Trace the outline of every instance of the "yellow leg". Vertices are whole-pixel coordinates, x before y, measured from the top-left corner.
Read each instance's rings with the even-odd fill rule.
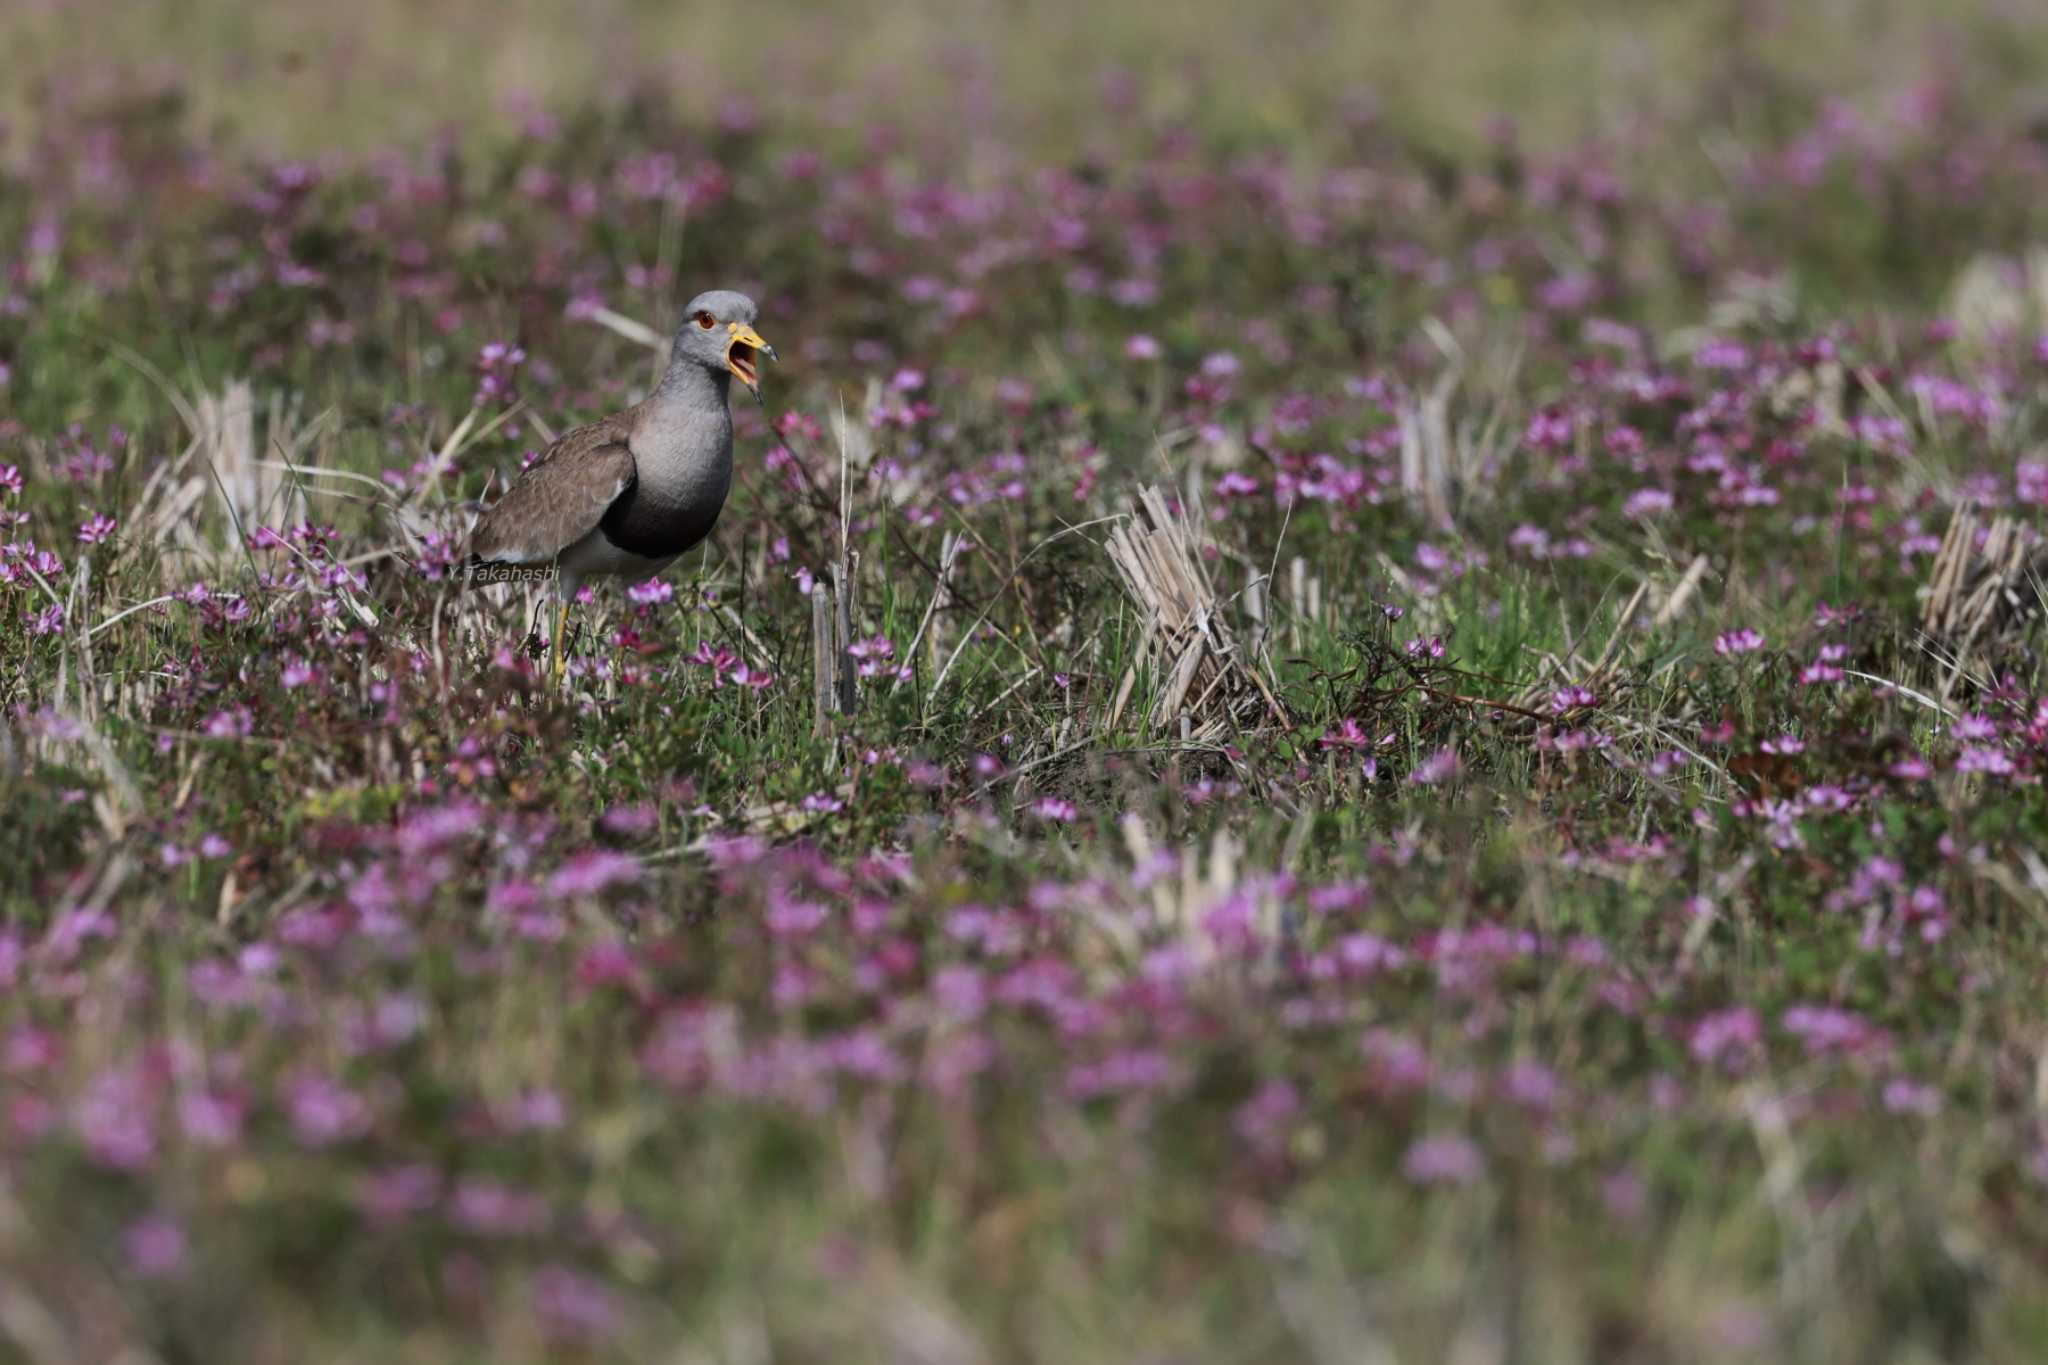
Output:
[[[553,656],[553,685],[559,687],[562,681],[565,664],[565,630],[569,604],[565,597],[559,603],[554,632],[550,643]]]

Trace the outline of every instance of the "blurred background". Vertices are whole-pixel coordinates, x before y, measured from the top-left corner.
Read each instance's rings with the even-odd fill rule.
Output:
[[[2031,0],[1557,0],[1182,0],[1105,4],[1085,0],[852,0],[827,6],[784,0],[709,5],[647,0],[353,0],[147,0],[11,0],[0,8],[0,44],[10,67],[0,104],[17,128],[13,153],[49,118],[142,99],[190,121],[191,130],[283,156],[411,143],[459,128],[466,136],[513,127],[528,110],[662,100],[679,112],[802,121],[868,135],[892,117],[911,125],[942,108],[965,136],[992,129],[1010,141],[1029,133],[1039,150],[1085,149],[1117,112],[1182,121],[1227,138],[1316,146],[1335,126],[1368,117],[1448,156],[1481,147],[1503,116],[1535,147],[1629,128],[1643,118],[1763,139],[1828,99],[1877,110],[1933,81],[1978,116],[2048,122],[2048,7]],[[1685,161],[1713,155],[1712,141],[1671,150]]]

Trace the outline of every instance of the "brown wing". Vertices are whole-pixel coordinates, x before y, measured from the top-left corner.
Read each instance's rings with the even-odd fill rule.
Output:
[[[473,563],[545,564],[596,528],[612,503],[632,484],[637,470],[628,443],[632,417],[623,413],[567,432],[545,451],[479,519],[471,533],[470,550]]]

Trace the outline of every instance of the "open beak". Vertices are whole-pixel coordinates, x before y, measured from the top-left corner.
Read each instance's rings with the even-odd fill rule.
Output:
[[[764,402],[760,389],[758,365],[762,355],[771,360],[777,359],[776,351],[751,326],[741,323],[728,323],[730,336],[726,348],[726,362],[729,368],[754,394],[758,401]]]

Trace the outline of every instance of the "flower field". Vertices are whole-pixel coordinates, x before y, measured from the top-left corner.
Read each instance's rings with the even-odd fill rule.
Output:
[[[278,51],[230,90],[220,0],[95,46],[112,4],[34,2],[0,26],[29,58],[0,143],[0,1361],[914,1362],[2027,1360],[2048,1346],[2048,122],[2048,18],[1991,2],[1903,16],[1846,0],[1813,43],[1773,5],[1676,4],[1689,40],[1590,0],[1517,47],[1512,27],[1460,67],[1449,28],[1356,26],[1310,3],[1236,68],[1232,22],[1104,17],[1089,60],[990,6],[960,35],[765,10],[668,65],[614,33],[604,81],[570,60],[537,81],[469,5],[425,6],[417,53],[470,42],[493,85],[410,110],[402,33],[326,50],[299,0],[277,6]],[[647,393],[683,299],[712,286],[748,291],[781,358],[734,413],[739,474],[713,539],[651,584],[586,590],[568,641],[546,641],[545,584],[475,581],[464,566],[468,523],[555,436]],[[1681,70],[1571,63],[1610,41]],[[1400,77],[1403,53],[1446,61],[1443,88]]]

